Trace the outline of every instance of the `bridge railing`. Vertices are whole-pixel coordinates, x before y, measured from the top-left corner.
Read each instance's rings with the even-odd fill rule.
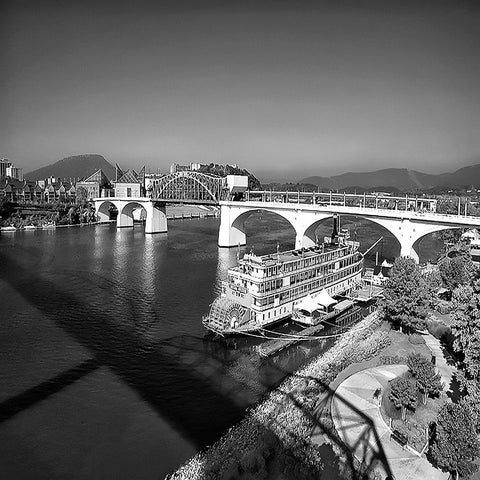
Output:
[[[432,219],[458,222],[458,220],[480,222],[480,217],[461,214],[436,213],[437,199],[424,197],[402,196],[393,196],[382,194],[354,194],[330,192],[303,192],[281,191],[252,191],[246,191],[242,201],[253,202],[284,204],[302,204],[334,209],[340,207],[353,213],[369,213],[382,211],[391,213],[394,211],[405,217],[421,219]]]

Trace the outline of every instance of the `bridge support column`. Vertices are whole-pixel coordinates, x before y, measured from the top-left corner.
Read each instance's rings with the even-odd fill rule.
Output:
[[[232,213],[230,206],[226,205],[221,205],[221,219],[219,231],[218,244],[219,247],[235,247],[239,245],[246,245],[246,238],[243,220],[236,218]]]
[[[306,248],[314,246],[316,244],[314,239],[306,235],[302,232],[297,232],[296,235],[295,245],[295,249]]]
[[[419,257],[413,246],[410,242],[405,242],[401,241],[401,247],[400,256],[407,256],[412,258],[417,262],[415,263],[419,263]]]
[[[145,233],[151,234],[160,233],[168,232],[166,212],[165,209],[165,205],[160,206],[156,206],[152,203],[147,203],[143,205],[146,211],[145,229]]]
[[[396,235],[401,245],[400,256],[408,256],[414,259],[419,264],[419,256],[412,246],[418,237],[415,233],[415,229],[413,224],[407,219],[403,219],[399,228],[399,233]]]

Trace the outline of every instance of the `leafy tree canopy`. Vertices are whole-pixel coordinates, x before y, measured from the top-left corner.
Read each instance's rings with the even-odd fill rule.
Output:
[[[452,318],[451,330],[455,337],[454,344],[454,348],[458,351],[463,353],[466,373],[474,380],[480,381],[480,278],[473,282],[471,286],[460,286],[453,293],[454,311]]]
[[[471,412],[469,408],[462,404],[456,404],[448,402],[444,405],[439,412],[437,419],[436,431],[436,435],[430,450],[430,455],[432,460],[435,465],[444,471],[453,472],[457,472],[462,477],[466,477],[476,471],[477,467],[475,461],[480,454],[480,447],[479,440],[473,425]]]
[[[397,377],[389,382],[390,387],[389,398],[394,404],[396,408],[405,408],[414,409],[416,405],[417,397],[417,391],[413,382],[408,379],[400,377]]]
[[[409,257],[399,257],[395,261],[390,273],[390,277],[386,283],[384,291],[384,298],[382,302],[382,307],[386,318],[398,327],[403,327],[407,329],[424,329],[426,325],[425,321],[428,311],[428,307],[432,300],[432,290],[429,286],[425,277],[421,272],[415,261]]]
[[[440,260],[438,265],[440,274],[445,287],[452,291],[456,288],[460,286],[469,284],[475,276],[476,268],[472,261],[468,245],[460,241],[456,246],[454,250],[450,251],[445,257]]]

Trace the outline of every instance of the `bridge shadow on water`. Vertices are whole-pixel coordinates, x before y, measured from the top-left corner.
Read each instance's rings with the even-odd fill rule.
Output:
[[[246,403],[236,401],[235,394],[242,390],[251,391],[252,387],[240,377],[230,378],[228,370],[219,357],[212,365],[212,352],[203,347],[203,339],[192,337],[175,337],[163,340],[146,348],[145,341],[134,328],[121,327],[107,307],[93,306],[62,290],[61,286],[39,273],[24,268],[10,256],[0,253],[0,278],[13,288],[46,317],[90,352],[91,358],[31,388],[0,403],[0,422],[7,421],[17,414],[41,402],[101,367],[107,367],[140,395],[143,400],[199,449],[213,444],[225,432],[245,416]],[[366,478],[377,467],[390,476],[391,472],[372,420],[353,405],[347,404],[353,413],[365,426],[364,433],[358,441],[365,446],[362,450],[365,454],[359,461],[353,456],[357,446],[348,445],[339,437],[326,418],[333,393],[327,385],[312,377],[304,377],[294,374],[302,387],[296,392],[280,391],[282,402],[277,406],[284,409],[291,405],[302,410],[309,419],[315,431],[320,432],[335,447],[352,479]],[[335,457],[329,453],[329,447],[320,447],[326,475],[329,467],[332,473],[324,478],[342,478],[332,474],[338,467]],[[208,374],[200,375],[182,359],[180,352],[188,354],[197,363],[209,364]],[[229,392],[218,389],[218,379],[227,377],[234,387]],[[272,434],[276,429],[267,419],[256,427],[260,430]],[[162,379],[183,378],[175,389],[167,388]],[[303,463],[295,455],[295,449],[283,448],[283,458],[295,458],[295,462]],[[272,362],[271,368],[277,369],[279,379],[288,376],[289,372]],[[302,478],[296,466],[282,465],[291,469],[291,478]],[[259,378],[260,390],[267,391],[271,386]],[[305,401],[307,391],[313,392],[314,401]],[[309,478],[311,471],[308,461],[303,461],[308,472],[304,478]],[[375,439],[375,449],[367,448],[371,437]],[[206,468],[214,473],[216,467],[213,462]],[[299,446],[304,441],[299,437]],[[276,439],[277,447],[282,443]],[[251,398],[258,397],[258,391]],[[327,460],[330,455],[330,468]]]

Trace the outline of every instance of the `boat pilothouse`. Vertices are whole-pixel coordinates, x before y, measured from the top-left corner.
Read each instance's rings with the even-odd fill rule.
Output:
[[[221,295],[212,303],[209,314],[203,318],[203,323],[206,328],[223,335],[237,333],[256,331],[296,314],[306,296],[327,298],[323,295],[318,295],[324,290],[328,296],[340,295],[351,290],[361,279],[363,267],[363,255],[358,251],[359,243],[350,241],[347,234],[336,235],[335,229],[331,237],[326,237],[323,243],[310,247],[280,252],[259,256],[252,253],[245,254],[235,267],[228,269],[227,280],[222,282]]]

